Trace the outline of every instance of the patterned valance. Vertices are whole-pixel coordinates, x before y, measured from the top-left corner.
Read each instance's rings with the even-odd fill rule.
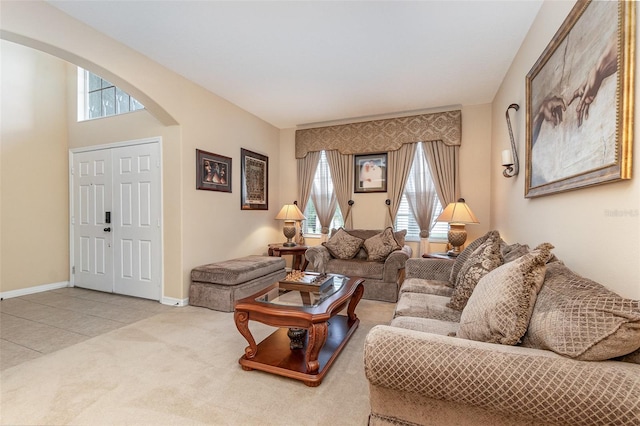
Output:
[[[447,145],[461,145],[461,110],[371,121],[300,130],[296,130],[296,158],[304,158],[308,152],[327,150],[337,150],[343,154],[358,154],[393,151],[397,150],[405,143],[409,143],[440,140]]]

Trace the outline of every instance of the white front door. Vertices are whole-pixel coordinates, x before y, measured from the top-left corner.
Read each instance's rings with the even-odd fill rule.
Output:
[[[74,286],[158,300],[161,296],[161,277],[162,265],[161,242],[161,195],[160,148],[159,143],[145,143],[77,153],[73,154],[73,236]]]
[[[80,287],[109,292],[113,292],[113,257],[111,233],[112,227],[106,222],[106,213],[111,211],[112,191],[111,153],[107,150],[78,153],[73,156],[73,209],[72,222],[74,230],[74,284]]]
[[[161,267],[160,212],[160,155],[158,143],[113,149],[113,183],[114,193],[112,221],[114,228],[114,267],[115,273],[114,292],[122,294],[159,300],[161,293],[160,283]]]

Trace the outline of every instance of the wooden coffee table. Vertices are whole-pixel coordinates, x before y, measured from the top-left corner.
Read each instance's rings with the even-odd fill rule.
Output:
[[[318,386],[333,363],[359,324],[355,309],[364,292],[363,279],[334,275],[333,285],[320,292],[281,289],[280,283],[276,283],[253,295],[236,302],[234,317],[236,326],[249,344],[239,362],[244,370],[259,370],[303,381],[307,386]],[[257,321],[280,328],[257,345],[249,327],[249,320]],[[347,306],[347,316],[336,315]]]

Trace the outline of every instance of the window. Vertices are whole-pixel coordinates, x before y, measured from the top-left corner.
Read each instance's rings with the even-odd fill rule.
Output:
[[[121,114],[143,109],[145,108],[141,103],[119,88],[99,76],[81,68],[78,68],[78,121],[80,121]]]
[[[321,226],[312,198],[310,198],[305,209],[304,214],[307,219],[304,221],[305,225],[304,234],[321,234]],[[322,151],[317,170],[314,179],[314,185],[320,185],[320,182],[328,177],[329,185],[328,191],[333,191],[333,185],[331,179],[329,165],[324,151]],[[337,204],[336,210],[330,225],[330,229],[345,226],[340,208]]]
[[[418,143],[412,166],[410,177],[405,188],[405,192],[402,197],[398,212],[395,219],[395,230],[407,229],[406,239],[410,241],[420,241],[420,229],[412,212],[409,206],[406,195],[407,191],[413,191],[414,186],[411,177],[418,167],[418,175],[420,179],[431,179],[428,166],[423,154],[422,144]],[[447,239],[448,224],[441,222],[435,222],[435,220],[442,211],[442,207],[436,194],[434,194],[434,205],[433,220],[430,232],[430,239]]]

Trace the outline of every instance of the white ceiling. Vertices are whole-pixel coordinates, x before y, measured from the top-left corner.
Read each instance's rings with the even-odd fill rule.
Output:
[[[54,1],[52,5],[202,86],[279,128],[285,128],[337,120],[376,116],[460,105],[491,103],[501,82],[541,5],[542,0],[526,1],[323,1]]]

